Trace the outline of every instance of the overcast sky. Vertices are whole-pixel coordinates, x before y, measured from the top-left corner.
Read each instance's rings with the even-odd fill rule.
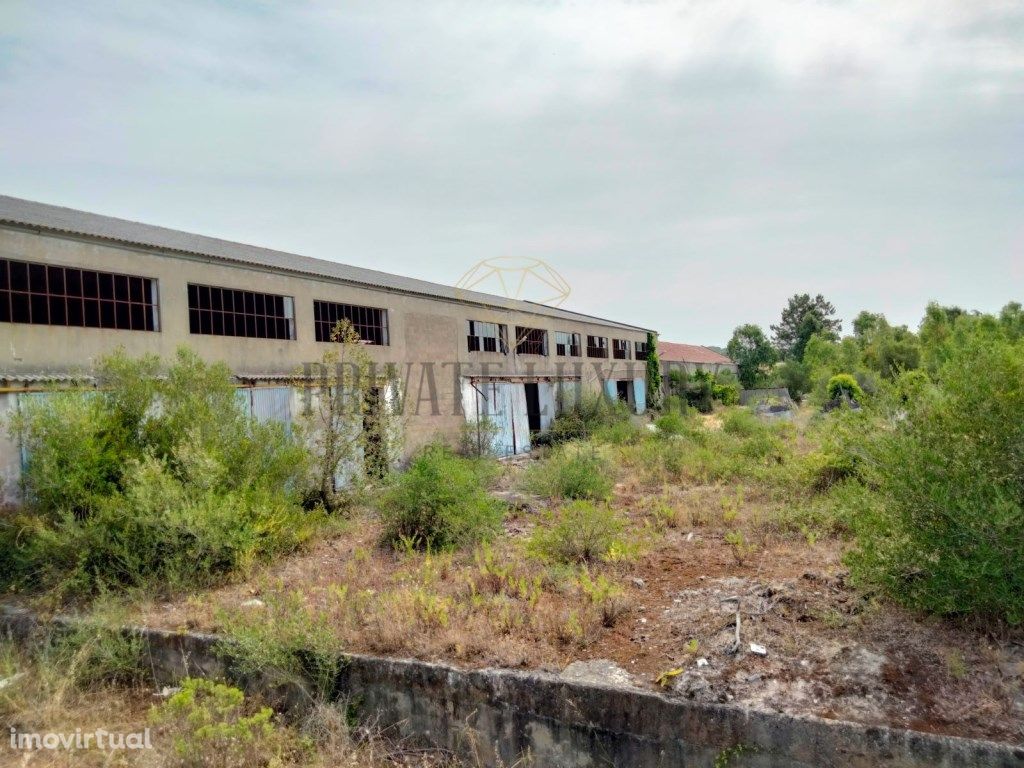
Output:
[[[0,192],[449,283],[484,257],[515,256],[541,258],[562,274],[573,289],[565,307],[656,328],[669,340],[723,345],[738,323],[774,323],[789,294],[822,292],[835,303],[846,327],[860,308],[884,312],[891,320],[916,326],[929,299],[990,311],[1024,295],[1024,2],[977,1],[782,2],[774,0],[675,2],[432,2],[24,2],[0,0]]]

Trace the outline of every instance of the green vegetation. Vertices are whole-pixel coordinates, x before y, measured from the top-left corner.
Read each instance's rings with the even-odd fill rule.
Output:
[[[647,396],[648,406],[652,408],[660,408],[663,396],[662,389],[662,378],[660,358],[657,349],[657,335],[652,332],[647,333],[647,345],[648,349],[646,362]]]
[[[486,483],[492,473],[492,464],[485,459],[473,460],[457,456],[443,444],[432,444],[424,448],[414,457],[406,471],[397,475],[380,500],[380,515],[385,527],[385,540],[397,544],[405,542],[417,548],[442,549],[457,547],[488,538],[497,531],[503,516],[503,505],[488,494]]]
[[[1024,484],[1024,343],[984,323],[964,334],[961,347],[946,347],[933,389],[900,404],[904,415],[866,444],[869,461],[862,472],[882,502],[855,519],[856,547],[848,558],[854,575],[862,584],[875,584],[907,606],[945,615],[969,615],[1016,624],[1024,623],[1024,574],[1020,567],[1024,553]]]
[[[777,360],[777,355],[761,328],[753,324],[746,324],[736,328],[726,348],[728,357],[737,364],[739,380],[745,388],[750,389],[762,387],[772,365]]]
[[[567,564],[591,562],[611,558],[626,550],[622,536],[626,523],[610,506],[584,501],[575,501],[555,511],[533,533],[528,543],[528,550],[534,555],[549,562]]]
[[[856,402],[860,402],[864,400],[864,393],[857,381],[854,377],[848,374],[837,374],[828,379],[827,390],[827,395],[830,401],[837,401],[845,398]]]
[[[279,424],[255,422],[242,411],[226,366],[208,365],[183,348],[161,378],[159,360],[149,356],[133,360],[118,352],[100,363],[100,390],[69,390],[27,405],[13,418],[9,430],[22,441],[28,456],[23,479],[28,506],[0,526],[0,559],[4,586],[44,587],[71,594],[94,594],[106,588],[139,588],[159,594],[216,583],[233,574],[247,571],[256,561],[295,549],[312,535],[322,518],[317,512],[305,512],[300,505],[307,464],[304,448]]]
[[[613,471],[610,461],[592,446],[577,443],[558,447],[545,459],[530,466],[525,473],[522,482],[524,489],[534,494],[554,499],[582,499],[601,500],[610,497],[613,484]]]
[[[310,750],[312,742],[296,739],[273,723],[274,713],[270,707],[257,707],[250,704],[241,690],[225,684],[198,678],[185,678],[181,683],[180,690],[151,712],[150,721],[168,732],[173,743],[173,758],[164,764],[189,768],[201,766],[268,766],[281,765],[298,757],[295,753]]]

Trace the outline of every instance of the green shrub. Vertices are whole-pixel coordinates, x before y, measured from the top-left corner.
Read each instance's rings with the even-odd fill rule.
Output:
[[[576,402],[554,418],[548,432],[535,436],[534,445],[555,445],[566,442],[585,439],[602,433],[605,442],[620,442],[630,440],[635,430],[630,422],[630,413],[627,405],[617,399],[611,399],[601,393],[587,393],[580,396]]]
[[[206,679],[184,678],[179,690],[164,703],[151,711],[150,720],[169,735],[173,744],[173,764],[184,767],[213,766],[224,768],[283,765],[286,759],[293,758],[310,747],[275,725],[273,709],[266,707],[254,707],[248,704],[242,690]]]
[[[687,421],[683,416],[675,412],[668,412],[655,420],[655,423],[660,433],[668,436],[681,435],[687,430]]]
[[[249,418],[241,408],[227,367],[206,364],[183,348],[163,377],[158,377],[159,359],[149,356],[134,360],[119,352],[98,363],[101,390],[63,392],[31,402],[10,421],[10,430],[29,450],[24,477],[27,508],[0,526],[0,563],[4,564],[0,585],[56,587],[75,594],[93,594],[105,587],[142,587],[157,592],[213,584],[265,557],[295,548],[310,535],[322,517],[304,513],[297,503],[305,469],[305,450],[280,424],[261,424]]]
[[[92,514],[83,517],[67,511],[51,522],[21,518],[20,536],[12,542],[15,571],[26,586],[52,586],[73,594],[93,594],[107,587],[137,587],[161,595],[183,589],[213,585],[232,574],[247,572],[254,563],[295,549],[310,538],[322,521],[321,513],[309,513],[269,489],[254,488],[232,492],[196,491],[172,476],[162,463],[150,459],[129,469],[123,492],[106,498]]]
[[[702,413],[711,413],[713,409],[713,379],[711,373],[701,370],[696,370],[686,385],[684,393],[689,405]]]
[[[522,481],[525,489],[532,493],[550,498],[563,499],[605,499],[610,495],[613,484],[611,464],[592,445],[582,444],[570,444],[553,451],[549,457],[528,467]]]
[[[869,453],[870,484],[876,488],[881,502],[853,519],[857,545],[847,558],[852,574],[859,583],[879,586],[906,606],[944,615],[968,615],[989,620],[1002,620],[1015,625],[1024,621],[1024,474],[1024,344],[978,336],[951,350],[949,360],[939,369],[937,393],[905,403],[905,415],[866,446]]]
[[[854,375],[840,373],[833,376],[828,380],[827,388],[826,392],[829,400],[835,401],[845,397],[859,403],[864,401],[864,392]]]
[[[263,596],[264,606],[257,610],[243,607],[218,611],[216,617],[222,636],[216,647],[219,656],[230,662],[232,670],[242,675],[265,679],[272,684],[287,683],[300,688],[314,701],[328,700],[333,691],[343,664],[341,642],[330,623],[330,615],[309,605],[300,592],[269,592]]]
[[[739,404],[741,386],[739,380],[731,370],[725,369],[716,373],[712,386],[712,398],[727,406]]]
[[[393,543],[410,542],[415,546],[426,548],[448,548],[461,546],[490,537],[500,525],[503,514],[502,504],[489,495],[485,486],[486,475],[489,465],[457,456],[440,443],[424,447],[414,458],[407,470],[396,477],[381,499],[380,512],[385,528],[385,539]]]
[[[727,411],[722,415],[722,428],[725,433],[739,437],[746,438],[763,433],[769,429],[765,423],[749,410],[745,408],[735,408]]]
[[[459,453],[463,456],[471,458],[479,458],[492,457],[496,455],[495,442],[501,431],[501,427],[487,416],[483,416],[472,422],[467,421],[461,426],[459,441]]]
[[[625,521],[609,506],[580,500],[573,502],[549,515],[545,521],[535,529],[527,544],[528,551],[533,555],[550,562],[565,564],[582,563],[606,558],[623,544],[621,537],[625,527]]]

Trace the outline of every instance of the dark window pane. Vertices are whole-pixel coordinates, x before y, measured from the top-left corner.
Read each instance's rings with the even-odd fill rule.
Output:
[[[99,301],[95,299],[84,299],[84,326],[96,328],[100,327],[100,316]]]
[[[146,312],[146,309],[142,304],[134,303],[130,305],[129,304],[131,320],[131,329],[136,330],[145,330],[146,328],[145,316]]]
[[[10,262],[10,286],[12,291],[28,291],[28,264],[21,262]]]
[[[51,296],[49,299],[49,316],[50,324],[55,325],[67,325],[66,308],[66,299],[61,296]]]
[[[105,273],[99,273],[98,277],[99,291],[99,297],[102,299],[114,299],[114,284],[113,275]]]
[[[9,288],[8,270],[9,268],[7,259],[0,259],[0,290],[4,290]]]
[[[48,271],[49,294],[54,295],[63,295],[65,292],[64,269],[60,267],[49,266]]]
[[[210,288],[210,307],[217,312],[223,309],[222,296],[221,288]]]
[[[67,322],[68,326],[77,327],[81,327],[85,324],[84,321],[82,299],[78,298],[69,298],[66,306],[67,318]]]
[[[200,333],[205,334],[211,334],[211,318],[209,310],[200,310]]]
[[[82,296],[82,271],[78,269],[72,269],[70,268],[65,270],[65,289],[67,294],[71,296]]]
[[[196,309],[199,307],[198,300],[198,296],[199,290],[198,286],[190,284],[188,287],[188,305],[190,309]]]
[[[130,294],[128,286],[128,276],[119,274],[114,276],[115,298],[120,301],[126,301],[130,299]]]
[[[97,298],[99,295],[99,286],[98,288],[99,277],[98,273],[90,271],[84,270],[82,271],[83,295],[88,298]]]
[[[193,307],[189,312],[190,333],[197,334],[201,333],[199,316],[201,311]]]
[[[101,300],[100,303],[100,323],[102,328],[116,328],[116,314],[114,302]]]
[[[46,266],[41,264],[29,264],[30,290],[34,293],[47,293]]]
[[[211,333],[214,335],[224,335],[223,316],[221,312],[217,311],[213,311],[211,314]]]
[[[20,323],[31,323],[28,293],[11,293],[11,318],[13,322]]]
[[[10,299],[10,294],[8,291],[0,289],[0,322],[11,322]]]
[[[132,277],[129,282],[129,292],[130,300],[134,302],[141,302],[149,300],[144,294],[143,282],[142,278]]]
[[[46,294],[30,294],[31,308],[31,322],[34,324],[49,324],[48,301]]]
[[[129,303],[120,301],[115,303],[115,328],[130,330],[131,326]]]

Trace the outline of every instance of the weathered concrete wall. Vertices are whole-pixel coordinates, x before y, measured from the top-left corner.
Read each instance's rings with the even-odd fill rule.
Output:
[[[180,345],[188,345],[207,361],[223,361],[238,375],[297,373],[305,363],[317,363],[332,344],[315,341],[313,310],[315,299],[387,309],[390,344],[364,348],[380,371],[388,364],[396,364],[408,407],[402,421],[406,455],[437,436],[456,438],[462,423],[460,375],[578,376],[585,391],[598,392],[604,379],[628,380],[644,375],[645,361],[556,356],[554,337],[556,331],[580,332],[584,346],[588,334],[637,342],[646,340],[646,332],[595,319],[591,321],[553,316],[540,306],[534,312],[372,288],[146,248],[0,226],[0,252],[11,258],[41,263],[122,272],[156,279],[159,293],[159,332],[0,323],[0,375],[92,373],[97,359],[121,346],[131,355],[153,353],[168,361]],[[296,339],[283,340],[190,334],[186,289],[189,282],[285,295],[294,298]],[[549,356],[467,351],[467,320],[505,324],[514,347],[516,325],[547,330]],[[0,442],[0,464],[11,464],[16,448]]]
[[[823,768],[845,766],[856,768],[1007,768],[1024,766],[1024,748],[892,729],[682,701],[645,691],[607,687],[563,679],[555,675],[504,670],[461,670],[447,665],[349,654],[335,687],[335,695],[349,700],[363,719],[422,744],[449,749],[484,766],[506,766],[527,755],[531,765],[582,768],[596,766],[709,768],[727,749],[743,746],[726,764],[759,768]],[[213,653],[216,638],[208,635],[141,630],[147,639],[154,671],[166,683],[185,675],[230,676],[230,670]],[[0,625],[22,637],[29,635],[34,620],[27,613],[0,613]]]

